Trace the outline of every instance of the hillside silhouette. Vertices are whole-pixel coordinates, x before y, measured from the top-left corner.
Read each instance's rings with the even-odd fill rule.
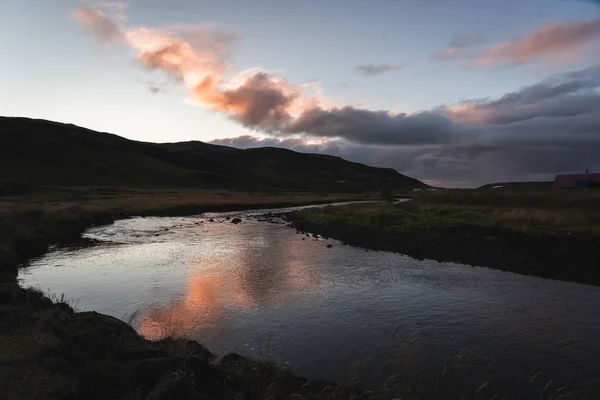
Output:
[[[268,147],[249,149],[239,149],[196,141],[159,144],[129,140],[113,134],[98,132],[73,125],[43,120],[13,117],[0,117],[0,182],[15,182],[28,185],[57,186],[169,187],[254,189],[319,190],[346,192],[353,191],[391,189],[396,190],[427,186],[423,183],[401,174],[392,169],[372,167],[328,155],[300,153],[285,149]]]

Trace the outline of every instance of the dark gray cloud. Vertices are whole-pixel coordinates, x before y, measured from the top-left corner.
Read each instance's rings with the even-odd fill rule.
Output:
[[[283,130],[273,133],[273,137],[262,139],[251,136],[218,140],[217,143],[241,147],[275,146],[306,152],[331,154],[371,165],[390,167],[408,175],[437,184],[453,186],[475,186],[493,181],[528,180],[551,180],[556,173],[590,170],[600,171],[600,65],[585,69],[555,76],[533,85],[497,98],[473,100],[454,106],[446,106],[427,112],[410,115],[394,115],[384,111],[371,111],[349,107],[329,110],[315,109],[300,116]]]
[[[378,75],[389,72],[403,69],[403,65],[393,64],[370,64],[368,65],[360,65],[355,69],[358,74],[365,77],[369,77]]]
[[[453,142],[458,138],[451,120],[447,117],[438,113],[424,112],[411,115],[401,114],[393,114],[388,111],[374,111],[349,107],[326,109],[314,108],[303,113],[291,123],[285,127],[283,134],[307,134],[311,136],[327,138],[342,138],[356,143],[367,144],[409,145],[448,142]]]
[[[518,91],[506,94],[498,99],[492,100],[486,99],[472,100],[455,105],[442,107],[437,111],[450,116],[454,121],[493,124],[508,124],[533,118],[548,117],[546,118],[572,117],[600,110],[600,95],[597,90],[600,86],[600,66],[594,66],[585,69],[555,76],[531,86],[526,87]]]

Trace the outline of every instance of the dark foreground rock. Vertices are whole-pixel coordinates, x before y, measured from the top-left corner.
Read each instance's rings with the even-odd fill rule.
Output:
[[[95,312],[75,312],[65,303],[54,304],[39,291],[20,288],[13,283],[0,285],[0,398],[4,400],[28,399],[53,400],[88,399],[92,400],[125,399],[156,400],[181,399],[284,399],[363,398],[357,391],[317,382],[310,382],[292,375],[290,371],[267,363],[231,354],[218,361],[216,356],[195,341],[170,338],[157,341],[150,341],[140,337],[131,326],[115,318]]]

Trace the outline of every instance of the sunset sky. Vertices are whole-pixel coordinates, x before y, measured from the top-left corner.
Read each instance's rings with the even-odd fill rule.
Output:
[[[0,114],[62,121],[138,140],[160,142],[198,140],[241,147],[278,146],[303,151],[327,153],[376,166],[390,167],[426,182],[450,186],[473,186],[492,181],[552,179],[557,172],[600,171],[600,2],[588,0],[370,0],[259,0],[253,1],[131,0],[127,1],[3,0],[0,5]]]

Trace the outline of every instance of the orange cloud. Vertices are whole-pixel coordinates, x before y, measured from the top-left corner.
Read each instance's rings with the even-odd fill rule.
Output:
[[[122,38],[133,49],[137,51],[136,60],[143,67],[153,70],[161,70],[177,81],[183,82],[189,90],[189,101],[223,113],[247,126],[270,130],[280,129],[293,120],[294,116],[322,104],[318,96],[309,94],[310,90],[314,90],[314,85],[296,85],[257,68],[250,69],[232,77],[227,76],[228,68],[227,59],[231,48],[237,39],[237,35],[217,29],[209,25],[177,25],[162,29],[154,29],[143,27],[132,29],[123,29],[101,11],[92,8],[80,7],[73,14],[74,18],[103,42],[110,42]]]
[[[559,23],[553,22],[542,25],[538,30],[522,38],[518,38],[506,43],[494,45],[480,52],[469,66],[476,68],[489,66],[495,64],[522,64],[541,59],[551,59],[564,63],[579,59],[583,48],[589,44],[595,39],[600,38],[600,18],[590,20]]]

